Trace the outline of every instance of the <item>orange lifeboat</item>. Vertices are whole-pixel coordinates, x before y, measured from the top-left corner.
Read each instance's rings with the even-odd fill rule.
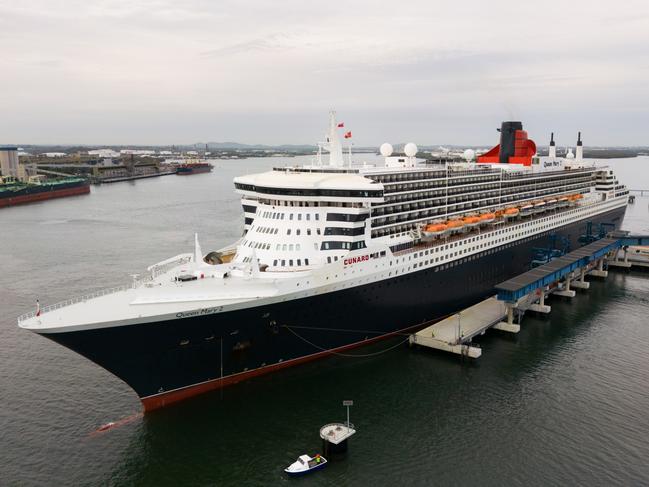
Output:
[[[541,213],[545,211],[546,209],[546,204],[544,200],[533,201],[533,212],[536,213]]]
[[[520,208],[520,215],[523,216],[529,216],[533,213],[534,205],[530,203],[524,203]]]
[[[568,196],[568,201],[571,206],[572,206],[576,205],[578,200],[583,198],[583,195],[582,195],[578,193],[577,194],[573,194]]]
[[[456,232],[460,231],[464,227],[464,223],[463,220],[459,219],[454,219],[456,220],[450,220],[446,223],[447,227],[450,232]]]
[[[495,217],[497,218],[501,218],[504,214],[504,212],[505,210],[501,208],[495,211]]]
[[[504,216],[507,220],[508,219],[514,218],[519,215],[520,212],[518,208],[514,207],[510,207],[504,210]]]
[[[439,222],[440,223],[435,223],[427,225],[422,232],[425,237],[435,237],[440,236],[444,234],[448,231],[448,227],[446,224]]]
[[[463,221],[465,225],[470,227],[474,227],[480,224],[480,218],[477,216],[471,215],[463,218]]]
[[[494,212],[489,212],[481,215],[480,216],[480,223],[483,224],[488,224],[493,222],[496,218],[496,213]]]

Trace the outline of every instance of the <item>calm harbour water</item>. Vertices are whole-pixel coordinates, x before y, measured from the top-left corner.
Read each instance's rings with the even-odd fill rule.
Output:
[[[142,417],[138,398],[124,383],[85,359],[45,339],[17,327],[15,317],[34,308],[35,298],[46,304],[130,281],[129,274],[141,272],[149,265],[193,248],[193,232],[198,230],[203,250],[214,249],[236,240],[242,229],[241,206],[231,184],[235,175],[263,170],[284,161],[273,159],[217,162],[214,173],[181,178],[172,176],[92,188],[92,194],[0,210],[0,485],[403,485],[649,485],[649,274],[614,272],[569,302],[554,297],[549,318],[525,317],[518,337],[489,331],[480,341],[484,355],[473,364],[430,351],[402,348],[370,358],[335,357],[239,384]],[[345,417],[340,401],[353,398],[352,419],[359,431],[351,441],[347,458],[310,477],[296,480],[286,478],[281,470],[300,454],[320,449],[319,426]],[[610,162],[621,180],[632,188],[649,189],[649,157]],[[648,196],[629,206],[624,228],[649,234]],[[120,422],[117,428],[97,434],[97,427],[110,421]],[[385,350],[392,344],[382,343],[357,353]]]

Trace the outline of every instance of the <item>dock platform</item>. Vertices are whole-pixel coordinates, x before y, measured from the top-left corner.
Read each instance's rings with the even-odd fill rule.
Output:
[[[481,356],[481,349],[469,344],[474,337],[483,333],[489,328],[493,327],[500,330],[515,333],[520,330],[520,326],[516,324],[509,324],[502,321],[508,312],[504,303],[495,297],[491,297],[483,301],[415,333],[410,338],[409,343],[467,356],[471,358],[477,358]]]

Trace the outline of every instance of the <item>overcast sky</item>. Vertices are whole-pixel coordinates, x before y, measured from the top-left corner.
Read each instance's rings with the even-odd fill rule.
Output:
[[[264,0],[0,0],[0,143],[172,144],[205,141],[235,141],[249,143],[312,143],[323,138],[329,109],[335,108],[359,146],[412,141],[421,144],[489,144],[497,142],[496,128],[502,119],[521,119],[536,142],[545,144],[551,129],[556,132],[559,145],[574,143],[577,130],[583,130],[586,145],[649,144],[649,0],[600,1],[548,0],[543,2],[483,0],[361,1],[327,2]]]

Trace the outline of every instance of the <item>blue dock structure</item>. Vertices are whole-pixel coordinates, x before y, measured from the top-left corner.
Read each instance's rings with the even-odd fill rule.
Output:
[[[513,333],[520,332],[520,319],[526,311],[549,313],[552,308],[544,302],[549,295],[571,298],[576,295],[575,289],[589,289],[590,283],[585,280],[586,276],[605,278],[608,274],[607,267],[617,267],[630,268],[636,265],[649,267],[649,247],[646,252],[647,263],[643,264],[642,260],[630,260],[630,250],[649,246],[649,235],[633,235],[628,232],[619,231],[609,233],[605,236],[598,235],[591,243],[553,259],[548,262],[495,286],[496,295],[489,298],[430,326],[410,336],[410,343],[473,358],[481,357],[481,349],[470,342],[473,338],[484,333],[490,328]],[[590,240],[591,232],[587,232],[586,241]],[[620,252],[623,252],[624,258],[620,260]]]
[[[503,301],[507,310],[505,323],[512,325],[514,310],[524,311],[529,310],[547,314],[552,310],[544,301],[549,294],[571,298],[575,296],[575,289],[588,289],[591,284],[585,281],[585,275],[596,277],[607,277],[608,273],[605,266],[631,268],[633,264],[628,258],[630,247],[649,245],[649,235],[634,235],[624,231],[610,232],[606,237],[597,239],[590,243],[565,255],[552,260],[545,264],[495,286],[498,300]],[[624,251],[624,260],[619,259],[620,250]],[[585,239],[592,236],[588,231]]]

